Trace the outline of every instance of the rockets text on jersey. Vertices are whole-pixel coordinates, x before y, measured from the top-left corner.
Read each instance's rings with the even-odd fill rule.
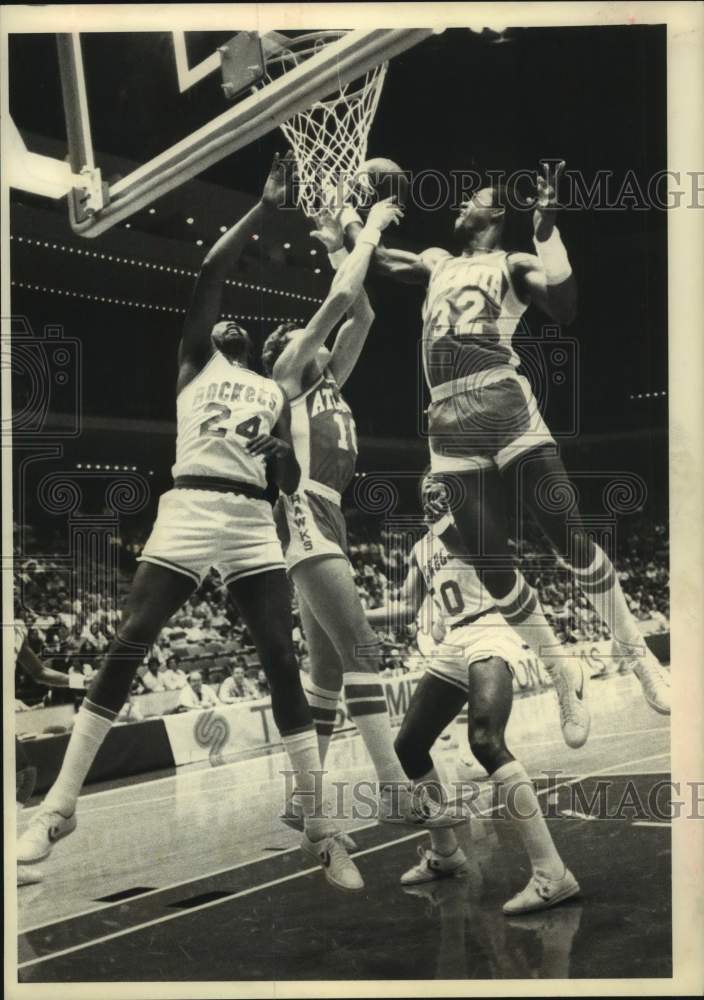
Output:
[[[295,453],[301,469],[301,487],[315,490],[316,485],[323,487],[326,492],[332,491],[339,496],[345,489],[353,477],[358,451],[355,422],[350,408],[343,398],[332,374],[326,371],[309,389],[291,401],[291,430]]]
[[[422,575],[428,592],[432,599],[434,612],[438,614],[444,628],[449,628],[469,617],[494,609],[494,600],[481,583],[474,568],[468,560],[450,553],[440,537],[431,530],[414,545],[412,555]]]
[[[518,297],[512,285],[504,251],[491,251],[487,253],[456,257],[448,254],[439,258],[431,273],[423,309],[423,355],[426,380],[431,388],[456,379],[472,376],[499,366],[519,367],[519,359],[512,347],[511,341],[520,320],[527,307]]]
[[[233,480],[266,488],[266,472],[264,458],[250,455],[246,450],[247,442],[262,433],[270,434],[280,415],[284,402],[283,393],[277,383],[245,368],[216,351],[200,373],[182,389],[177,398],[177,428],[176,461],[172,469],[173,477],[189,475]]]

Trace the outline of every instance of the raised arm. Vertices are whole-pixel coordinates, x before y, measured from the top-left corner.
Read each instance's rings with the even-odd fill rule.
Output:
[[[186,316],[178,352],[179,376],[179,388],[193,378],[209,359],[214,349],[211,339],[211,332],[220,315],[225,280],[251,237],[277,209],[285,193],[290,160],[286,158],[281,159],[276,154],[259,202],[218,240],[207,254],[199,270]]]
[[[330,358],[329,367],[338,385],[342,387],[353,371],[359,358],[374,320],[375,315],[366,293],[363,289],[348,312],[345,320],[337,333]]]
[[[533,221],[534,225],[534,240],[537,256],[529,254],[513,254],[508,257],[508,262],[517,292],[523,299],[536,305],[554,321],[568,325],[575,319],[577,311],[577,284],[571,269],[567,253],[555,223],[557,207],[557,183],[566,163],[561,161],[553,171],[548,164],[543,164],[543,175],[538,175]]]
[[[391,278],[405,284],[426,285],[430,277],[431,265],[424,255],[396,249],[391,249],[379,244],[374,251],[370,267],[372,272]],[[350,250],[355,247],[363,226],[355,210],[350,208],[343,210],[342,218],[344,233],[345,246]]]
[[[274,378],[287,389],[299,380],[305,368],[315,357],[336,325],[349,309],[360,294],[374,248],[378,243],[381,234],[391,222],[398,222],[402,214],[401,209],[389,198],[374,205],[370,211],[366,226],[362,231],[354,249],[341,264],[332,283],[326,299],[305,327],[301,336],[297,336],[286,346],[277,360],[273,372]]]
[[[270,435],[261,434],[247,443],[246,447],[250,454],[264,457],[273,481],[283,493],[290,495],[297,490],[300,479],[300,468],[295,456],[291,434],[291,417],[290,404],[282,388],[284,403],[279,418]]]

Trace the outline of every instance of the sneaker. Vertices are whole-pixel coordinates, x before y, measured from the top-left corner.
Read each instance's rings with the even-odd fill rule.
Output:
[[[297,803],[293,797],[290,797],[286,805],[285,813],[280,816],[281,821],[290,828],[299,833],[304,833],[304,815],[301,806]],[[351,836],[340,830],[335,836],[347,852],[355,852],[359,847]]]
[[[534,871],[526,887],[503,905],[503,912],[509,916],[546,909],[578,894],[580,890],[579,884],[571,872],[566,867],[563,874],[559,879],[550,879],[543,873],[539,871]]]
[[[17,858],[18,864],[33,864],[48,857],[55,843],[70,834],[76,829],[77,823],[75,813],[67,817],[56,811],[40,811],[30,822],[28,826],[18,839],[17,846]]]
[[[570,748],[578,748],[584,745],[589,735],[591,716],[584,698],[584,675],[581,665],[568,663],[554,669],[552,675],[553,683],[559,704],[560,720],[564,741]]]
[[[339,889],[347,891],[358,891],[364,889],[364,881],[358,869],[337,837],[333,834],[318,841],[311,841],[304,832],[301,842],[301,847],[304,852],[321,865],[326,878],[329,883]]]
[[[431,799],[426,789],[422,787],[413,789],[410,785],[395,786],[387,785],[381,787],[379,793],[379,823],[419,826],[425,829],[433,829],[451,827],[464,823],[467,819],[462,810],[461,805],[447,803],[443,806]]]
[[[19,864],[17,867],[17,886],[31,885],[41,883],[44,877],[43,872],[33,865],[27,865]]]
[[[452,854],[448,856],[442,855],[432,849],[427,849],[419,846],[417,851],[421,861],[404,873],[401,877],[401,884],[406,886],[429,882],[452,876],[466,864],[466,857],[459,845]]]
[[[641,684],[643,695],[648,705],[659,714],[670,715],[671,711],[671,695],[669,679],[664,672],[658,660],[648,648],[643,657],[629,657],[624,659],[627,671],[632,669]]]

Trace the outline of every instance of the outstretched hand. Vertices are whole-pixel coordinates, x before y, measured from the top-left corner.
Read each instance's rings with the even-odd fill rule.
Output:
[[[291,191],[295,169],[295,162],[293,154],[290,150],[282,157],[277,151],[275,156],[262,192],[261,200],[267,207],[277,208],[283,205]]]
[[[557,193],[559,179],[565,167],[565,160],[556,163],[542,163],[542,173],[536,174],[536,196],[527,200],[534,206],[533,218],[534,234],[539,241],[543,241],[548,238],[555,224],[556,213],[558,208]]]
[[[370,209],[367,219],[367,225],[373,227],[378,228],[382,233],[391,223],[398,224],[403,217],[403,210],[393,197],[390,197],[377,202]]]
[[[329,253],[331,253],[343,247],[344,235],[340,220],[343,207],[336,211],[327,208],[322,210],[318,215],[316,221],[318,228],[312,231],[310,235],[321,242]]]

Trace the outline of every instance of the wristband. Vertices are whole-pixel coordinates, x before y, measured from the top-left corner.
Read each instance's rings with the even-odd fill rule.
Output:
[[[346,205],[340,213],[339,222],[344,233],[347,226],[353,223],[357,223],[361,225],[362,221],[361,217],[354,207],[350,205]]]
[[[348,255],[348,253],[345,247],[341,247],[328,253],[328,258],[332,268],[336,271],[341,265]]]
[[[562,241],[557,227],[553,227],[551,234],[546,241],[538,241],[534,236],[533,241],[538,256],[545,270],[547,285],[553,285],[558,284],[564,281],[573,273],[566,250]]]
[[[381,239],[381,231],[377,228],[367,224],[361,231],[357,239],[357,243],[365,243],[370,244],[374,247],[378,246]]]

